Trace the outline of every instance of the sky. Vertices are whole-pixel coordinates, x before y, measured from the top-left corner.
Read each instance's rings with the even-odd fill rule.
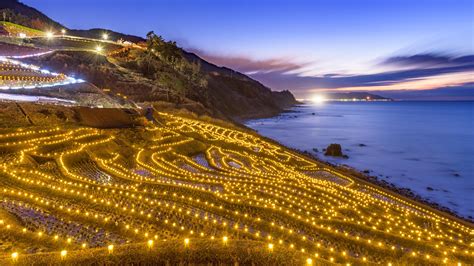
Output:
[[[26,4],[32,6],[69,28],[84,29],[100,27],[135,35],[144,36],[151,30],[167,39],[177,41],[178,45],[197,54],[207,60],[220,66],[226,66],[249,75],[275,90],[290,90],[298,99],[307,99],[333,91],[368,91],[385,96],[401,99],[425,99],[474,100],[474,1],[468,0],[322,0],[91,0],[22,0]]]

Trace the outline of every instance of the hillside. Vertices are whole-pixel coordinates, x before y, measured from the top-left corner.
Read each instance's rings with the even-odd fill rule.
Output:
[[[65,28],[68,35],[89,38],[85,40],[59,37],[53,40],[38,38],[24,41],[17,44],[46,49],[54,49],[55,53],[32,59],[28,61],[57,72],[80,77],[100,88],[110,90],[111,93],[124,95],[135,102],[156,104],[162,102],[172,103],[178,108],[184,108],[200,113],[228,119],[237,119],[272,116],[297,102],[290,92],[274,92],[260,83],[245,75],[226,68],[216,66],[191,53],[184,51],[171,41],[166,41],[154,34],[149,35],[146,39],[102,29],[80,30],[68,29],[36,10],[13,0],[0,3],[0,13],[6,14],[6,20],[37,29],[50,31],[52,27],[56,33]],[[105,32],[109,35],[109,39],[114,41],[120,39],[138,44],[132,47],[115,46],[112,42],[103,43],[97,42],[91,39],[100,39]],[[96,46],[103,46],[103,56],[96,55],[95,50]]]
[[[398,265],[432,265],[441,262],[464,265],[474,259],[474,251],[471,243],[473,225],[364,181],[342,170],[327,166],[227,122],[183,113],[152,112],[151,117],[140,125],[123,128],[99,129],[83,125],[86,121],[95,122],[107,117],[121,122],[127,115],[124,110],[86,111],[62,107],[51,107],[28,104],[23,106],[0,105],[1,124],[11,123],[12,127],[0,129],[0,264],[95,264],[178,264],[182,263],[203,264],[211,263],[220,264],[293,265],[314,264],[387,265],[396,261]],[[24,125],[17,124],[22,112],[29,114]],[[131,118],[137,115],[129,112]]]
[[[51,19],[47,16],[39,11],[16,0],[2,0],[0,3],[0,19],[33,28],[40,30],[47,30],[50,28],[54,28],[59,29],[64,28],[61,24]]]
[[[297,102],[289,91],[274,92],[246,75],[210,63],[152,32],[143,38],[101,29],[83,30],[67,29],[38,11],[13,0],[0,1],[0,11],[7,21],[0,24],[0,265],[308,265],[467,265],[474,261],[474,224],[405,193],[401,190],[344,166],[334,166],[261,136],[235,120],[273,115]]]

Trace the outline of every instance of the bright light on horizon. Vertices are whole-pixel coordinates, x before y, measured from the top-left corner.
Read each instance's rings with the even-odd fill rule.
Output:
[[[321,103],[327,100],[326,99],[323,95],[322,95],[314,95],[311,99],[312,102],[317,103]]]
[[[46,33],[46,37],[49,39],[53,38],[54,37],[54,33],[50,31]]]
[[[102,37],[105,41],[106,40],[109,38],[109,35],[106,33],[103,33]]]

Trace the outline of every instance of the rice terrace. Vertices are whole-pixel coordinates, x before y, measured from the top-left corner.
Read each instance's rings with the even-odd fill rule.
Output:
[[[241,124],[243,119],[275,115],[298,103],[289,91],[275,92],[249,77],[231,69],[216,66],[151,32],[144,38],[101,29],[85,30],[68,29],[36,10],[14,0],[7,0],[0,8],[5,21],[0,22],[0,265],[439,265],[474,265],[474,226],[470,220],[371,180],[348,168],[326,163],[305,152],[286,147]]]
[[[397,259],[407,264],[428,265],[440,261],[450,263],[467,263],[473,259],[472,228],[370,185],[358,181],[255,135],[235,128],[219,126],[210,122],[158,112],[156,118],[161,124],[137,129],[103,130],[84,127],[44,127],[1,131],[1,222],[2,250],[10,253],[1,264],[15,263],[86,262],[98,257],[109,263],[128,261],[134,252],[140,254],[136,261],[150,262],[151,257],[159,261],[183,261],[199,263],[217,254],[216,262],[251,261],[266,263],[282,259],[292,264],[318,263],[387,264]],[[24,255],[25,251],[34,249],[38,255]]]

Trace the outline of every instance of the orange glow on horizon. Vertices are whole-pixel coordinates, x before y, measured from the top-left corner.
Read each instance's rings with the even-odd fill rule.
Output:
[[[409,91],[418,90],[428,90],[452,86],[459,86],[468,83],[474,82],[474,72],[470,71],[471,72],[466,72],[454,73],[446,74],[423,78],[415,79],[410,80],[389,85],[373,86],[360,86],[352,87],[336,88],[332,88],[311,89],[310,92],[339,91],[390,91],[405,90]]]

